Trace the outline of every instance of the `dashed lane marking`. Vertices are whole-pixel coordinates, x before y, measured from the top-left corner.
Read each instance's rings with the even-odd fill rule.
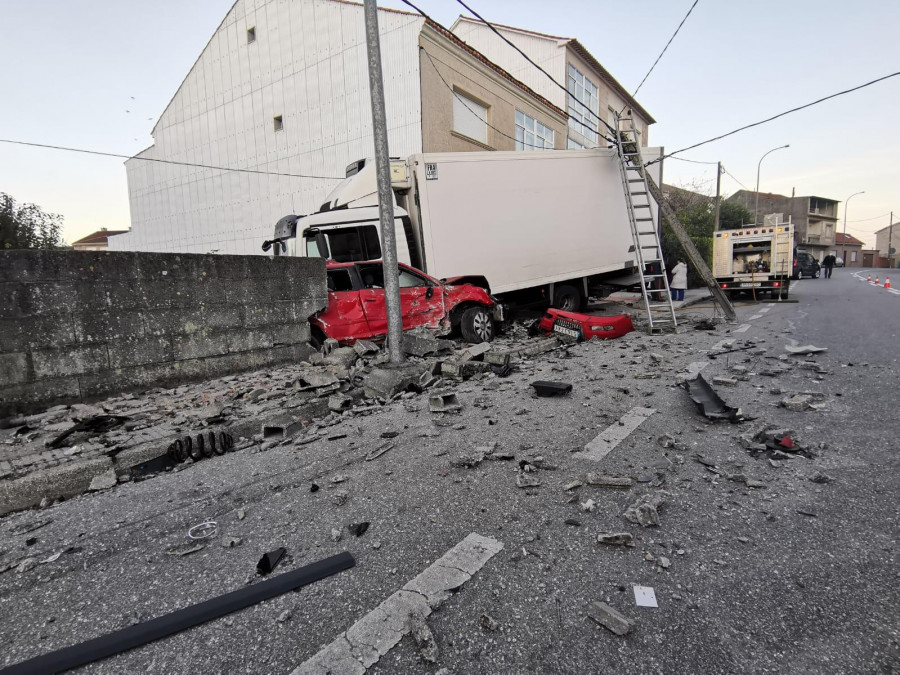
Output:
[[[732,331],[733,335],[735,333],[743,333],[747,331],[751,326],[751,324],[747,323],[743,323],[745,324],[742,324],[737,328]]]
[[[600,461],[605,457],[657,410],[651,408],[637,407],[627,412],[619,421],[608,427],[584,447],[585,454],[580,457],[594,461]]]
[[[749,317],[748,320],[754,320],[762,318],[764,316],[762,313],[758,313],[754,315]]]
[[[772,306],[767,306],[765,307],[760,309],[759,312],[760,314],[764,314],[772,310]]]
[[[452,591],[458,589],[480,570],[486,562],[503,549],[503,543],[494,539],[471,533],[421,573],[363,617],[316,654],[292,671],[291,675],[362,675],[401,640],[412,628],[410,617],[427,617],[449,597]]]

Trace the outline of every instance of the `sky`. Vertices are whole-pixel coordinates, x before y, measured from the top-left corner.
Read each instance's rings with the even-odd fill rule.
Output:
[[[153,143],[150,130],[234,0],[0,0],[0,64],[0,138],[126,154],[134,154]],[[670,152],[900,70],[900,57],[896,48],[900,3],[895,0],[860,0],[850,5],[832,0],[700,0],[636,97],[658,122],[650,128],[650,142]],[[873,232],[888,225],[891,210],[900,222],[900,124],[900,76],[676,156],[700,162],[722,162],[728,173],[722,177],[722,194],[755,189],[759,159],[771,148],[791,144],[767,156],[761,166],[759,191],[824,197],[844,202],[855,193],[847,212],[847,232],[874,246]],[[465,0],[487,20],[577,39],[632,93],[691,6],[692,0]],[[123,160],[0,143],[0,191],[64,216],[64,237],[70,242],[101,228],[128,229],[130,218]],[[665,182],[715,192],[716,165],[672,160],[665,163]],[[447,28],[465,9],[454,0],[418,0],[415,4]],[[381,0],[380,6],[409,9],[398,0]],[[842,229],[845,215],[842,202],[838,229]]]

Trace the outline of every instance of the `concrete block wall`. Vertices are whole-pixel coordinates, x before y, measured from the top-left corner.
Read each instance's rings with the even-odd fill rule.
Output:
[[[327,304],[324,261],[316,259],[277,257],[114,252],[37,251],[0,251],[0,417],[49,405],[95,399],[122,392],[220,376],[303,358],[310,354],[308,317]]]

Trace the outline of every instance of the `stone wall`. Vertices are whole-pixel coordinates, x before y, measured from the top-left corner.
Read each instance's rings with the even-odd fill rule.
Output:
[[[62,402],[86,401],[114,393],[207,378],[306,357],[310,353],[308,317],[327,304],[324,262],[320,259],[277,257],[109,252],[43,251],[0,251],[0,417]]]

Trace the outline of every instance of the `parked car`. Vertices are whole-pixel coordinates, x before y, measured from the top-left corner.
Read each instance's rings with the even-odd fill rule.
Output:
[[[481,287],[464,283],[457,285],[448,280],[440,281],[420,271],[401,263],[399,267],[399,280],[403,331],[423,326],[443,335],[458,330],[463,339],[473,343],[493,340],[495,333],[495,323],[503,320],[503,307]],[[343,263],[328,261],[326,269],[328,290],[328,307],[310,318],[313,344],[320,344],[327,338],[333,338],[342,344],[350,344],[360,339],[381,340],[387,335],[387,319],[382,261]]]
[[[821,269],[819,262],[810,254],[806,252],[797,252],[797,264],[795,270],[795,279],[810,278],[819,278]]]

